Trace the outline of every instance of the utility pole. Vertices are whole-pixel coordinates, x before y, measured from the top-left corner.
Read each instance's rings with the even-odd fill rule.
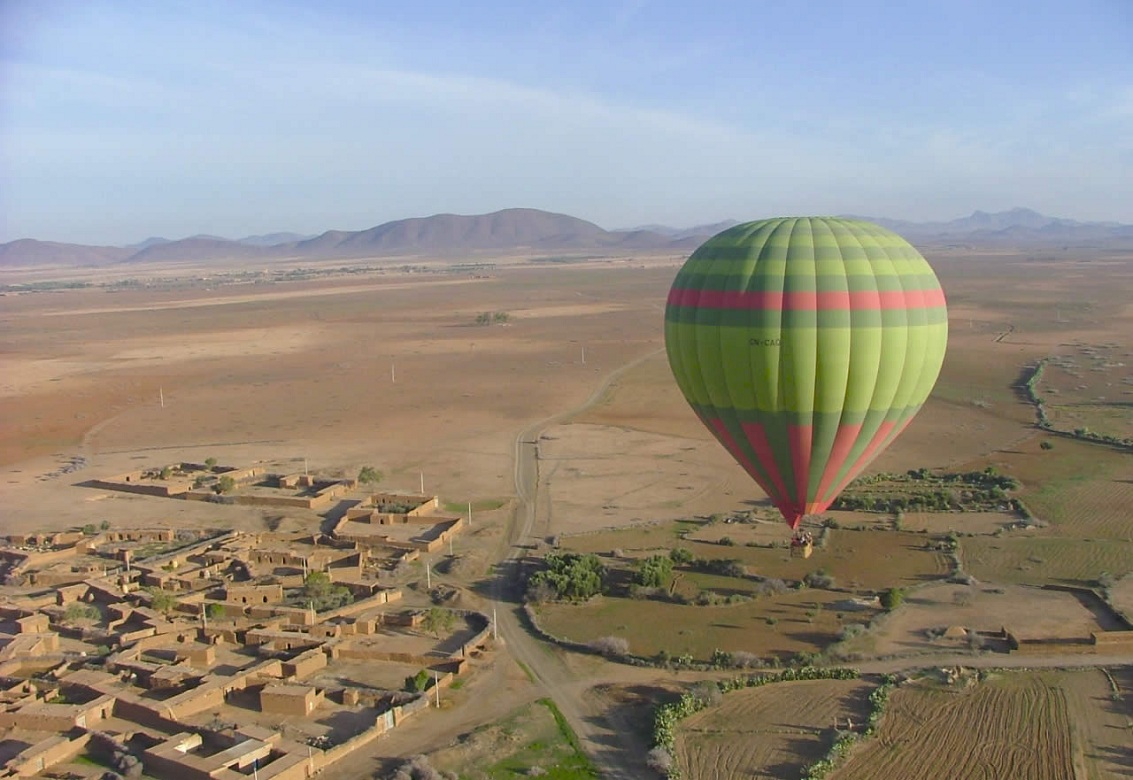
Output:
[[[426,563],[427,588],[431,590],[431,565],[427,560]]]
[[[395,365],[391,363],[391,383],[396,383],[396,374]]]
[[[436,705],[439,710],[440,704],[439,681],[438,674],[435,669],[433,672],[434,680],[434,684],[436,700]]]
[[[584,366],[586,363],[585,346],[581,346],[581,362]]]
[[[467,518],[470,529],[472,525],[472,507],[469,501],[467,511]]]
[[[423,475],[423,470],[418,474],[420,474],[420,491],[421,495],[425,495],[425,491]]]
[[[163,388],[159,387],[159,392],[160,408],[164,408]]]
[[[493,640],[498,642],[498,625],[497,621],[496,608],[493,604],[492,617],[492,622]]]

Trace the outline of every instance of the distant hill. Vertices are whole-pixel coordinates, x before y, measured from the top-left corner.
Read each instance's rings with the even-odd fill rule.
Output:
[[[154,244],[131,254],[124,261],[131,264],[155,262],[202,261],[264,257],[270,255],[270,248],[246,245],[235,241],[212,237],[194,237],[185,239]]]
[[[518,250],[553,251],[574,249],[581,250],[616,247],[642,249],[662,247],[669,243],[665,237],[651,233],[626,235],[607,231],[590,222],[566,215],[531,209],[509,209],[484,215],[466,216],[447,214],[393,221],[366,230],[354,232],[329,231],[315,238],[292,245],[295,255],[349,257],[428,253],[441,255],[472,250]]]
[[[1029,246],[1033,245],[1117,248],[1133,248],[1133,225],[1108,222],[1088,222],[1045,216],[1031,209],[1016,208],[1007,211],[991,213],[977,210],[968,216],[944,222],[915,222],[872,217],[860,217],[892,229],[913,241]]]
[[[719,222],[686,228],[677,228],[656,224],[645,225],[627,229],[620,229],[615,232],[636,232],[645,231],[654,233],[674,239],[682,239],[698,237],[710,237],[739,223],[737,220],[730,219]]]
[[[102,246],[92,246],[25,239],[20,239],[0,245],[0,267],[10,268],[61,265],[72,266],[103,265],[120,261],[131,255],[133,251],[127,248]]]
[[[243,238],[237,239],[237,243],[253,246],[274,246],[301,241],[313,238],[313,235],[288,232],[277,232],[268,234],[248,236]]]
[[[650,251],[689,253],[710,236],[737,223],[732,220],[687,228],[652,225],[626,230],[608,231],[591,222],[570,216],[533,209],[518,208],[471,216],[445,214],[393,221],[360,231],[330,230],[312,238],[292,233],[276,233],[233,240],[203,235],[173,241],[155,236],[132,247],[97,247],[23,239],[0,245],[0,267],[70,266],[162,262],[223,262],[236,260],[321,259],[427,255],[437,257],[486,252],[529,252],[535,254],[583,252],[612,253]],[[915,222],[864,217],[895,230],[916,243],[942,243],[969,245],[1038,246],[1133,249],[1133,225],[1078,221],[1045,216],[1027,208],[994,213],[977,211],[966,217],[944,222]]]

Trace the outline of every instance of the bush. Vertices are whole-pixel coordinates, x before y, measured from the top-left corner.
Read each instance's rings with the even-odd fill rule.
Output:
[[[639,561],[637,571],[635,575],[635,583],[645,587],[658,588],[666,586],[672,577],[673,562],[670,557],[659,555],[653,555]]]
[[[422,669],[414,675],[405,678],[404,686],[405,690],[412,693],[424,691],[428,685],[429,679],[428,670]]]
[[[606,636],[594,640],[589,643],[589,647],[593,650],[607,657],[618,657],[627,655],[629,652],[629,643],[625,638],[613,636]]]
[[[530,578],[528,586],[528,599],[533,600],[546,592],[545,587],[550,588],[556,598],[574,601],[585,601],[602,591],[605,569],[596,555],[552,551],[544,558],[547,569],[537,572]]]
[[[758,595],[776,595],[784,593],[790,589],[786,582],[780,579],[774,578],[767,578],[760,583],[757,589]]]
[[[82,621],[91,621],[98,620],[101,616],[97,608],[92,605],[79,602],[74,602],[67,606],[64,613],[64,620],[69,623],[74,623]]]
[[[808,587],[819,588],[832,588],[835,582],[834,578],[827,573],[825,569],[821,568],[804,576],[803,581]]]
[[[422,627],[437,638],[443,633],[450,633],[456,623],[456,615],[451,610],[438,607],[432,607],[426,612],[422,621]]]
[[[673,766],[673,760],[668,750],[658,745],[648,752],[646,762],[648,767],[661,775],[668,776],[670,768]]]
[[[720,688],[714,681],[707,680],[698,683],[694,685],[691,691],[692,696],[700,708],[718,705],[722,700],[722,694]]]
[[[432,767],[427,757],[423,755],[418,755],[413,757],[399,767],[397,771],[393,776],[393,780],[456,780],[456,775],[449,772],[442,772]]]
[[[311,607],[317,612],[322,612],[339,608],[353,602],[353,594],[344,586],[333,584],[328,574],[324,572],[315,571],[308,574],[304,581],[304,585],[298,600],[298,605]]]
[[[880,605],[887,611],[891,611],[897,608],[903,601],[906,594],[904,588],[892,587],[880,594],[879,599]]]
[[[360,469],[357,480],[360,484],[375,484],[381,482],[384,478],[384,474],[380,471],[371,466],[364,466]]]
[[[760,664],[760,658],[756,654],[745,651],[736,651],[731,654],[733,667],[740,669],[745,669],[755,667]]]
[[[669,556],[670,560],[676,565],[686,565],[692,562],[694,557],[692,552],[686,548],[680,547],[670,549]]]
[[[151,597],[150,607],[155,610],[163,612],[167,612],[173,610],[177,605],[177,598],[172,594],[156,588],[146,588]]]

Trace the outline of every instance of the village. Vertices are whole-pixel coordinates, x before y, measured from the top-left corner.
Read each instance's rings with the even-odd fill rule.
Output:
[[[354,502],[324,530],[313,518],[310,532],[261,532],[160,527],[117,529],[110,518],[76,530],[0,536],[0,777],[86,778],[110,776],[232,780],[243,777],[284,780],[309,777],[441,701],[441,691],[471,672],[492,648],[495,627],[488,614],[438,605],[407,607],[400,584],[416,573],[430,579],[429,563],[420,558],[450,545],[469,520],[442,512],[436,495],[373,492]],[[176,500],[321,509],[360,488],[356,480],[321,480],[307,474],[281,475],[211,463],[172,464],[89,481],[85,486]]]

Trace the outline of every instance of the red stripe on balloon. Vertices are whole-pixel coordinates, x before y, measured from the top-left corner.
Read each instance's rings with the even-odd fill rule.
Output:
[[[894,421],[883,422],[857,460],[850,466],[842,480],[831,493],[831,500],[843,491],[847,484],[861,472],[884,447],[886,443],[901,433],[911,420],[911,416],[900,423],[899,428]]]
[[[722,419],[701,417],[703,421],[751,477],[761,486],[792,528],[797,526],[801,515],[797,507],[788,500],[784,482],[775,462],[773,452],[763,427],[756,423],[742,423],[745,435],[757,458],[764,467],[768,476],[764,477],[741,449]],[[769,476],[772,484],[765,484]]]
[[[820,501],[824,500],[828,506],[836,495],[830,492],[831,484],[848,456],[861,431],[861,423],[840,425],[834,439],[828,459],[818,486],[815,497]]]
[[[795,492],[793,496],[795,503],[800,506],[805,505],[807,500],[809,475],[812,449],[813,426],[809,425],[803,426],[787,425],[787,434],[795,480]]]
[[[763,426],[757,423],[742,423],[741,425],[748,440],[761,464],[765,467],[772,481],[778,497],[771,495],[772,499],[776,501],[776,505],[782,510],[781,502],[789,501],[789,494],[776,462],[774,452]]]
[[[942,288],[910,290],[864,291],[724,291],[689,288],[681,289],[673,287],[668,297],[668,306],[731,310],[749,310],[829,311],[850,310],[890,310],[931,308],[944,306],[946,302]]]

